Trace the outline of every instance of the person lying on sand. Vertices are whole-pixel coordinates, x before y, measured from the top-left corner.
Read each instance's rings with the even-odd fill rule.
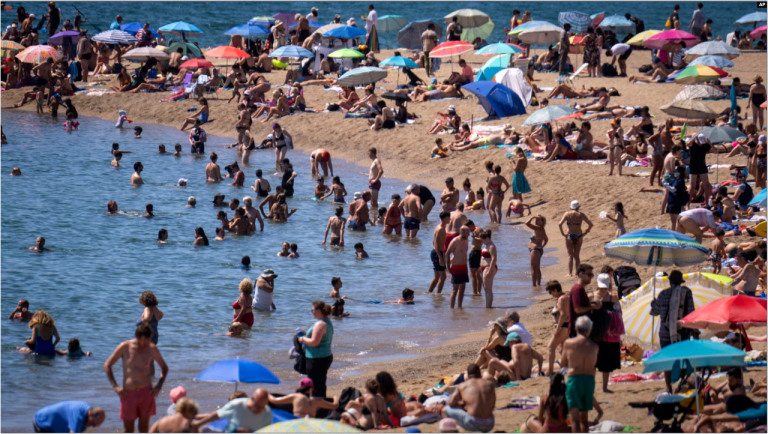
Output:
[[[455,152],[468,150],[488,145],[513,144],[517,144],[519,137],[514,131],[513,127],[507,124],[504,128],[502,132],[483,137],[473,141],[465,141],[463,145],[455,146],[449,146],[450,149]]]
[[[629,118],[638,116],[641,108],[639,105],[635,107],[621,107],[608,111],[594,113],[579,118],[584,121],[589,121],[595,119]]]
[[[299,418],[310,417],[315,417],[318,409],[334,410],[338,409],[339,401],[338,395],[333,397],[333,402],[328,402],[323,398],[313,397],[312,392],[314,387],[313,382],[310,378],[302,378],[299,383],[299,387],[296,392],[279,398],[269,395],[269,404],[273,406],[286,405],[293,405],[293,415]]]
[[[423,102],[440,100],[446,98],[465,98],[459,87],[449,84],[448,80],[444,80],[443,83],[435,86],[434,90],[429,90],[428,88],[420,86],[415,88],[412,96],[413,102]]]
[[[553,89],[547,96],[548,99],[555,98],[561,96],[565,98],[580,98],[593,97],[597,96],[599,90],[597,88],[591,87],[587,90],[583,85],[581,90],[576,89],[566,84],[559,84],[561,85],[556,85]]]
[[[578,110],[582,113],[593,112],[600,112],[605,110],[608,106],[610,102],[610,95],[605,87],[601,87],[598,91],[597,95],[598,99],[593,103],[584,107],[582,107]]]

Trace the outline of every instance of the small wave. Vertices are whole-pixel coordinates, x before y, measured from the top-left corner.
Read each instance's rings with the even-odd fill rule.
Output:
[[[396,344],[399,348],[408,349],[418,347],[419,345],[418,343],[411,341],[404,341],[398,340],[397,339]]]

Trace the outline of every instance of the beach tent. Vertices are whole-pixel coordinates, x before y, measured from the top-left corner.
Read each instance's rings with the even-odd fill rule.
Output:
[[[175,52],[178,48],[182,48],[184,56],[191,58],[200,58],[204,57],[200,48],[194,44],[189,42],[179,41],[175,41],[170,44],[167,48],[166,52],[171,54]]]
[[[489,116],[505,117],[518,115],[526,113],[524,104],[520,96],[507,87],[501,84],[487,81],[480,81],[467,84],[462,87],[462,90],[469,92],[477,96],[479,101]]]
[[[523,103],[526,107],[531,103],[533,92],[531,85],[526,79],[523,71],[518,68],[507,68],[498,72],[493,76],[491,81],[504,85],[520,97]]]
[[[435,26],[435,31],[438,35],[439,38],[443,33],[443,26],[431,20],[422,20],[420,21],[415,21],[411,22],[401,30],[398,33],[397,40],[398,46],[407,49],[421,50],[423,48],[421,40],[421,36],[424,31],[427,30],[427,26],[432,22]]]

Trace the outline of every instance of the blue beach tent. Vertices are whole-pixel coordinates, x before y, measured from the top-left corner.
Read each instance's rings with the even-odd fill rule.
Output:
[[[461,88],[477,96],[481,104],[489,116],[508,117],[526,113],[525,106],[520,96],[507,87],[498,83],[487,81],[480,81],[466,84]]]

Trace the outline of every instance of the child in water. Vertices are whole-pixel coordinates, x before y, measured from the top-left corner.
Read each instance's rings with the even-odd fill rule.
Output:
[[[166,152],[166,148],[164,144],[160,144],[158,148],[158,154],[165,154]]]
[[[112,160],[111,165],[115,167],[119,167],[120,165],[119,163],[122,158],[123,153],[119,151],[115,151],[117,152],[114,152],[114,159]]]
[[[79,122],[75,120],[74,119],[74,115],[71,113],[67,113],[67,119],[64,125],[66,131],[74,131],[79,129]]]
[[[177,143],[176,143],[174,148],[175,150],[173,156],[178,157],[180,157],[182,152],[182,148],[181,144]]]
[[[295,243],[292,243],[290,246],[290,251],[291,251],[289,255],[290,258],[299,258],[299,255],[297,251],[298,247],[299,246]]]
[[[138,126],[137,126],[135,127],[134,128],[134,133],[135,139],[141,139],[141,135],[143,130],[142,127]]]
[[[346,298],[341,296],[339,291],[343,284],[340,277],[334,277],[330,280],[333,287],[329,297],[336,299],[332,307],[332,315],[336,317],[346,317],[350,315],[349,313],[344,311],[344,307]]]
[[[90,352],[84,352],[81,348],[79,339],[73,337],[69,342],[67,351],[60,350],[56,350],[57,354],[73,358],[78,357],[89,357],[93,354]]]
[[[322,199],[326,198],[333,194],[335,203],[345,203],[345,197],[347,193],[343,183],[341,183],[339,175],[332,178],[332,185],[328,193],[323,196]],[[318,180],[322,180],[321,176]]]
[[[317,182],[317,184],[315,190],[315,199],[320,200],[324,199],[326,197],[326,193],[329,189],[327,185],[325,185],[324,180],[322,177],[318,177]]]
[[[363,243],[359,242],[354,245],[356,259],[362,259],[369,258],[369,256],[365,250],[364,249]]]

